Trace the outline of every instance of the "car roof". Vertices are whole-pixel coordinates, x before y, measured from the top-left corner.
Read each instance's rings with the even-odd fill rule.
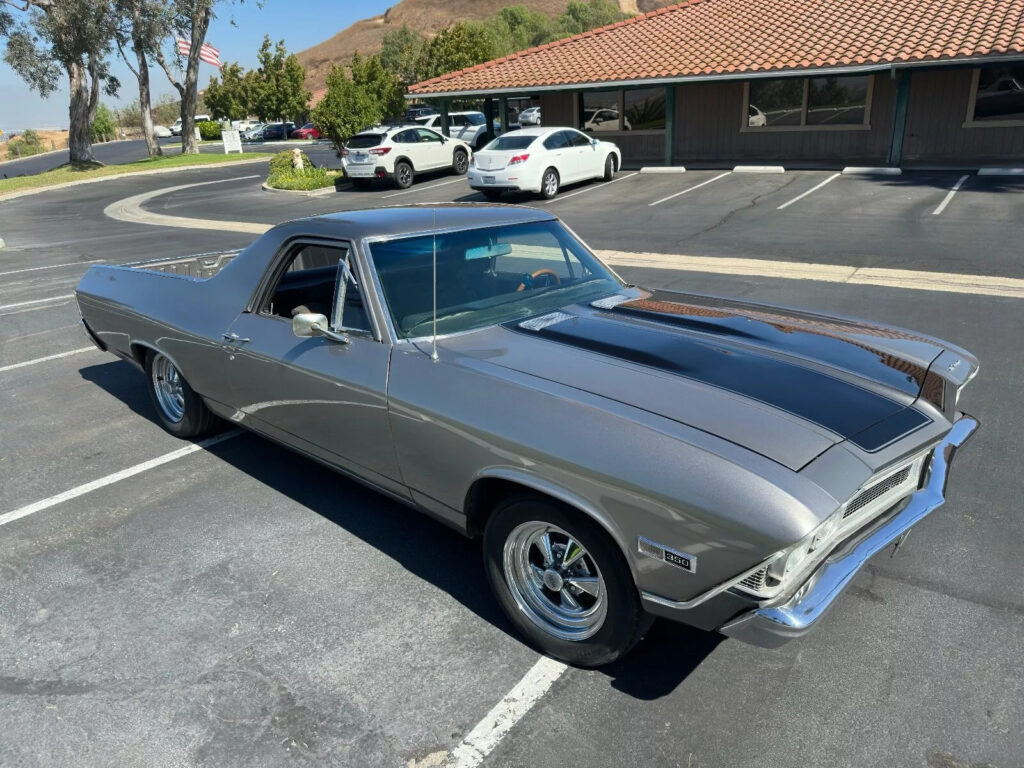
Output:
[[[310,235],[339,236],[355,239],[409,235],[445,230],[472,229],[491,226],[558,220],[555,216],[543,210],[523,206],[477,203],[455,203],[451,204],[406,205],[337,212],[283,223],[280,228],[295,227],[295,234]]]
[[[532,136],[536,137],[563,130],[569,130],[576,131],[577,129],[566,126],[533,126],[529,127],[525,127],[506,132],[500,135],[503,137],[518,135],[525,136]]]

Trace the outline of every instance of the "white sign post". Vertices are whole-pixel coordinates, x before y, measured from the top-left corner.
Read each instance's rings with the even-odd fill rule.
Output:
[[[197,125],[194,128],[194,136],[197,143],[201,141],[201,135],[200,130]]]
[[[241,138],[239,130],[222,130],[223,151],[226,155],[234,151],[243,153]]]

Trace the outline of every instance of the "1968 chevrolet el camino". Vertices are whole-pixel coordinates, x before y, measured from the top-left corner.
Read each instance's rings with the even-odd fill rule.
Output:
[[[487,577],[510,620],[539,649],[571,663],[591,666],[609,662],[632,648],[655,614],[771,648],[806,632],[818,621],[869,557],[903,537],[912,526],[942,503],[951,459],[978,424],[956,409],[961,390],[979,368],[974,356],[946,342],[892,327],[717,298],[646,290],[624,283],[560,222],[546,212],[510,206],[454,205],[363,210],[292,221],[272,229],[239,254],[90,268],[76,290],[84,325],[95,343],[144,369],[157,415],[168,431],[188,439],[212,430],[219,416],[293,448],[482,540]]]

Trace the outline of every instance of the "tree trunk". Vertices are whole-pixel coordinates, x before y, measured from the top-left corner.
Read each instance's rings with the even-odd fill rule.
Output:
[[[77,61],[68,68],[70,97],[69,120],[70,125],[69,136],[69,158],[71,163],[96,163],[92,147],[91,134],[92,100],[86,66]]]
[[[138,62],[137,78],[139,87],[139,100],[143,133],[146,141],[148,156],[153,157],[162,155],[162,149],[154,134],[154,128],[151,107],[151,96],[148,63],[142,46],[137,40],[135,46]]]
[[[197,101],[199,58],[200,51],[205,39],[212,16],[212,4],[197,12],[192,21],[191,46],[187,64],[182,100],[182,154],[199,154],[198,146],[196,141],[194,128],[195,124],[194,118]]]

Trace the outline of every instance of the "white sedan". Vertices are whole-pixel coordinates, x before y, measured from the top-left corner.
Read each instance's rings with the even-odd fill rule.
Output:
[[[532,127],[509,132],[495,139],[473,156],[468,169],[468,180],[471,187],[482,192],[488,199],[496,199],[505,191],[531,191],[549,200],[556,195],[562,185],[596,178],[611,179],[621,165],[621,153],[614,143],[590,137],[575,129],[551,127]]]

